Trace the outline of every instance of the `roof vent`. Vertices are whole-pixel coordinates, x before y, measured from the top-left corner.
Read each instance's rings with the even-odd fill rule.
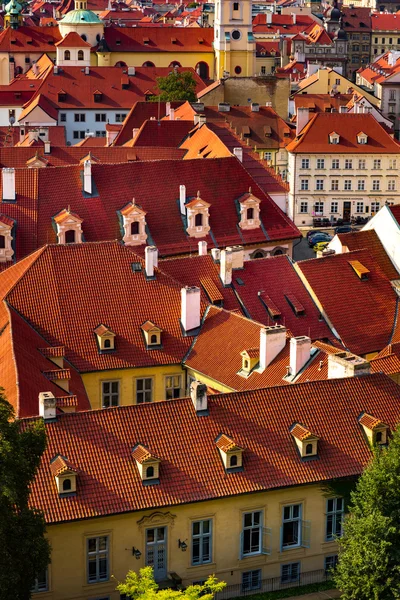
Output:
[[[230,104],[226,102],[222,102],[218,104],[218,111],[221,112],[230,112]]]
[[[348,261],[350,265],[361,281],[362,280],[368,280],[369,278],[369,273],[370,273],[369,269],[364,266],[360,261],[356,260],[351,260],[353,261]]]
[[[251,103],[251,111],[254,112],[259,112],[260,108],[259,104],[257,103]]]
[[[45,421],[53,419],[56,419],[56,400],[54,396],[51,392],[40,392],[39,395],[39,414]]]

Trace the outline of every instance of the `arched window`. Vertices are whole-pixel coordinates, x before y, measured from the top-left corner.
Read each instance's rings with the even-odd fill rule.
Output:
[[[126,63],[122,61],[118,61],[115,65],[117,67],[121,67],[126,68],[127,66],[127,64]]]
[[[64,53],[64,60],[70,60],[70,52],[69,50],[65,50]]]
[[[155,67],[155,64],[154,63],[150,61],[145,61],[147,62],[144,62],[142,66],[145,67]]]
[[[148,466],[146,470],[146,477],[149,478],[154,477],[154,467],[152,466]]]
[[[247,219],[249,220],[253,220],[254,216],[254,208],[248,208],[247,211]]]
[[[262,251],[259,251],[254,253],[253,258],[254,259],[264,258],[265,255],[264,254]]]
[[[103,344],[104,348],[109,348],[107,349],[111,348],[111,340],[109,339],[105,339]]]
[[[65,242],[66,244],[70,244],[75,243],[75,231],[73,230],[69,230],[65,232]]]
[[[195,226],[197,227],[201,227],[203,224],[203,215],[200,213],[199,213],[195,215]]]
[[[169,67],[173,67],[173,68],[177,67],[181,67],[181,64],[177,61],[172,61],[169,65]]]
[[[81,36],[82,40],[86,42],[87,40],[87,35],[85,34],[81,34]]]
[[[84,60],[84,54],[83,50],[79,50],[78,53],[78,60],[80,60],[80,61]]]
[[[236,467],[238,462],[237,455],[232,455],[230,458],[230,467]]]
[[[5,249],[5,239],[6,239],[4,235],[0,235],[0,249]]]
[[[131,223],[131,235],[138,235],[139,233],[139,222],[137,221],[135,221]]]
[[[197,64],[195,69],[200,78],[204,79],[208,79],[209,77],[209,68],[207,63],[203,61],[202,61],[198,63]]]
[[[380,432],[379,430],[376,434],[376,443],[382,443],[382,438],[383,438],[381,430]]]
[[[64,479],[62,484],[63,492],[72,490],[71,489],[71,480],[69,479]]]
[[[313,445],[314,444],[310,443],[306,445],[306,455],[308,455],[313,454]]]
[[[247,370],[249,368],[249,364],[248,360],[245,360],[244,362],[244,366]]]
[[[150,340],[150,344],[157,344],[158,340],[157,336],[156,334],[152,334]]]
[[[280,248],[276,248],[273,252],[273,256],[283,255],[284,253],[284,251]]]
[[[96,41],[99,42],[100,42],[101,38],[100,34],[97,34],[96,37]]]

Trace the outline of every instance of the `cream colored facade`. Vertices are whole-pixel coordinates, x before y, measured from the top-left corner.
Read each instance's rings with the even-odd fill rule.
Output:
[[[217,0],[215,4],[214,37],[214,45],[216,60],[216,78],[222,78],[226,74],[233,76],[244,76],[246,77],[255,75],[255,61],[256,45],[252,30],[252,5],[250,0],[241,0],[237,2],[229,0]]]

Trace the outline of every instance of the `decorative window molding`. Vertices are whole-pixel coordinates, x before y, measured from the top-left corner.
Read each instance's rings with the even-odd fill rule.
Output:
[[[245,194],[239,199],[240,211],[240,221],[239,225],[241,229],[246,230],[250,230],[259,228],[261,223],[260,218],[260,204],[261,200],[254,196],[251,191],[251,188],[249,188],[249,192]]]
[[[144,484],[159,484],[159,467],[161,462],[160,458],[153,455],[143,446],[138,444],[133,448],[132,457],[135,459],[139,473]]]
[[[318,452],[318,445],[319,437],[313,434],[307,429],[299,423],[295,423],[291,426],[290,431],[295,441],[301,457],[304,458],[313,457],[317,456]]]
[[[75,213],[71,212],[70,206],[60,212],[53,218],[56,225],[57,231],[58,243],[62,244],[73,243],[82,243],[82,224],[83,220]]]
[[[233,439],[228,436],[224,434],[220,434],[216,440],[216,445],[220,453],[226,472],[236,472],[243,469],[243,453],[244,449],[236,444]]]
[[[136,204],[134,197],[132,202],[128,203],[120,212],[123,220],[123,230],[124,228],[123,242],[127,245],[132,246],[145,244],[147,240],[146,225],[146,221],[145,219],[146,213],[140,206]]]
[[[188,225],[186,230],[189,236],[197,238],[205,237],[210,232],[209,217],[209,212],[210,204],[200,198],[200,192],[198,192],[196,198],[185,205],[187,212],[187,219]]]
[[[50,468],[52,473],[55,478],[58,492],[60,496],[77,492],[76,491],[76,480],[78,471],[64,456],[58,455],[53,458],[50,464]]]
[[[11,219],[3,215],[0,215],[0,262],[7,262],[12,260],[14,255],[14,251],[12,247],[12,243],[13,239],[12,234],[12,230],[14,226],[14,221]]]
[[[96,335],[99,349],[100,352],[105,352],[115,350],[115,340],[116,334],[110,329],[106,326],[104,324],[100,324],[94,331],[95,335]]]
[[[359,132],[357,135],[357,143],[360,144],[364,145],[367,144],[368,140],[368,136],[363,132]]]

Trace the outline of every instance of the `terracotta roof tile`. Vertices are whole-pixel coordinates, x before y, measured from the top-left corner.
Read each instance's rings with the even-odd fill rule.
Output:
[[[76,473],[77,469],[67,460],[63,456],[58,455],[50,464],[50,470],[53,476],[58,476],[66,472],[70,472],[71,471]]]
[[[228,452],[234,450],[241,450],[243,449],[236,445],[234,441],[234,440],[228,436],[224,434],[220,434],[222,435],[217,439],[216,444],[218,448],[224,452]]]
[[[374,230],[367,230],[363,231],[358,231],[342,234],[337,234],[342,246],[347,247],[349,251],[363,249],[367,249],[370,255],[372,256],[386,276],[391,280],[399,278],[399,274],[390,259],[379,238]]]
[[[153,52],[171,52],[177,54],[181,52],[199,52],[206,53],[213,52],[213,46],[214,32],[212,28],[206,28],[201,30],[201,34],[202,42],[199,41],[199,32],[197,29],[185,28],[174,28],[171,36],[171,28],[156,28],[143,26],[133,28],[107,27],[105,29],[104,36],[107,44],[112,52],[143,52],[150,55]],[[171,42],[171,37],[175,37],[176,43]]]
[[[316,437],[318,437],[313,434],[309,430],[299,423],[296,423],[291,429],[291,434],[295,437],[301,441]]]
[[[363,413],[363,414],[359,419],[360,424],[361,424],[368,428],[373,430],[377,427],[382,426],[383,424],[381,420],[369,414],[365,413]]]

